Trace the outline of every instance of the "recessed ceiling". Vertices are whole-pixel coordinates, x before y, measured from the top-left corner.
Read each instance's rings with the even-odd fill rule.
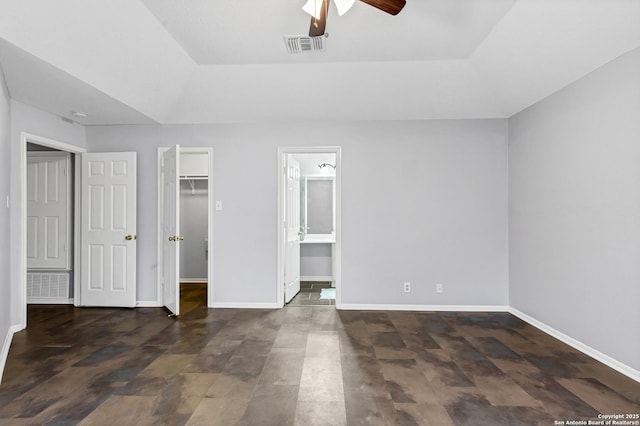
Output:
[[[283,35],[307,35],[309,30],[310,16],[301,10],[302,1],[229,1],[192,0],[188,3],[171,0],[142,0],[146,6],[193,59],[196,63],[205,65],[234,64],[268,64],[314,62],[405,61],[463,59],[468,57],[515,2],[515,0],[493,0],[489,1],[467,0],[409,0],[400,14],[392,16],[361,2],[356,2],[349,12],[340,17],[331,2],[327,27],[327,48],[324,53],[312,55],[291,55],[286,53],[282,39]]]
[[[509,117],[624,53],[640,47],[640,0],[409,0],[400,15],[390,16],[360,1],[342,17],[330,6],[325,52],[288,54],[282,36],[307,34],[310,17],[300,9],[305,0],[112,0],[49,2],[34,0],[5,0],[0,17],[0,60],[11,98],[67,118],[72,110],[88,112],[88,118],[74,118],[83,124],[202,123],[317,120],[407,120]]]

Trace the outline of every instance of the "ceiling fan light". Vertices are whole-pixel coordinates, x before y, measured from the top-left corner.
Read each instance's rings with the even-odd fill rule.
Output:
[[[321,12],[323,1],[321,0],[308,0],[302,8],[302,10],[317,19],[320,19]]]
[[[334,3],[336,6],[339,16],[341,16],[345,13],[352,7],[355,2],[355,0],[334,0]]]

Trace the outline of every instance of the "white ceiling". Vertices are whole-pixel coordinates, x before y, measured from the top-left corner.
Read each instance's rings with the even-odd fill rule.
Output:
[[[204,65],[239,64],[269,64],[333,62],[445,60],[467,58],[511,7],[516,0],[457,0],[410,0],[401,13],[396,16],[386,14],[364,3],[356,2],[349,12],[340,17],[332,4],[327,21],[328,47],[326,53],[311,55],[289,55],[284,48],[282,35],[304,35],[309,32],[310,17],[299,8],[305,2],[299,0],[273,1],[193,0],[188,2],[189,7],[184,7],[185,2],[170,0],[142,0],[146,6],[196,63]]]
[[[311,120],[405,120],[509,117],[626,52],[640,46],[640,0],[409,0],[400,15],[390,16],[360,1],[341,17],[330,7],[325,52],[287,54],[283,35],[303,35],[308,32],[309,18],[300,8],[305,0],[14,0],[0,0],[0,60],[11,98],[85,124],[204,123]],[[87,118],[71,117],[72,109],[89,113]]]

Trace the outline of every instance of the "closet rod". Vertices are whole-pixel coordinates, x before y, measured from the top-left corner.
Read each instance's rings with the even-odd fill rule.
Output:
[[[180,175],[180,180],[208,180],[208,176],[197,175],[193,176],[187,175]]]

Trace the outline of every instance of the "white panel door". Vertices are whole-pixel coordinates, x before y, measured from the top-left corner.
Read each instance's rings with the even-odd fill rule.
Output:
[[[293,297],[300,291],[300,181],[300,163],[290,155],[287,155],[285,171],[286,186],[285,205],[284,211],[285,215],[286,244],[285,251],[285,303],[290,302]]]
[[[69,245],[71,240],[69,231],[70,193],[70,178],[69,173],[70,157],[68,153],[36,152],[28,152],[27,158],[27,269],[70,269]]]
[[[172,314],[180,315],[179,281],[180,271],[179,267],[180,263],[180,242],[182,238],[180,234],[180,193],[179,179],[180,151],[179,144],[163,153],[161,165],[162,169],[161,177],[162,181],[162,231],[163,257],[163,304]]]
[[[136,307],[136,269],[137,265],[136,246],[136,152],[121,152],[119,153],[90,153],[82,154],[81,270],[80,305],[88,306]]]

